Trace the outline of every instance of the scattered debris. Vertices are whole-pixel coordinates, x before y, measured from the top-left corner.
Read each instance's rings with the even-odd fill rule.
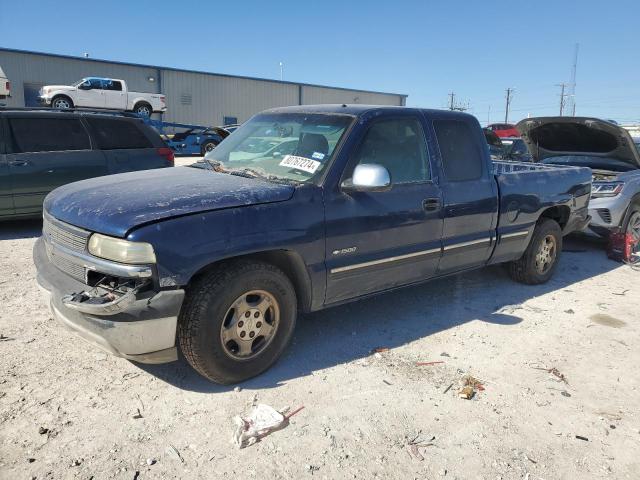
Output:
[[[448,353],[444,352],[443,351],[440,355],[440,356],[445,357],[450,357],[450,355]]]
[[[233,391],[237,393],[242,391],[242,388],[238,386],[237,386],[235,387],[234,387]]]
[[[416,365],[419,366],[430,366],[432,365],[446,363],[443,361],[432,361],[428,362],[416,362]]]
[[[72,467],[79,466],[81,465],[82,461],[81,459],[74,459],[71,464]]]
[[[407,442],[406,447],[408,451],[410,456],[420,461],[424,461],[424,456],[422,451],[420,450],[429,447],[434,446],[433,440],[437,437],[434,436],[429,439],[425,439],[419,431],[418,434],[412,439]]]
[[[619,293],[617,292],[612,292],[613,295],[623,296],[627,294],[626,293],[630,290],[628,289],[626,289]]]
[[[41,426],[40,428],[39,426],[38,433],[42,435],[44,434],[47,434],[49,431],[49,429]]]
[[[6,335],[0,334],[0,341],[7,341],[14,340],[13,338],[5,336]]]
[[[28,459],[27,457],[27,462],[30,463],[32,463],[36,461],[36,459],[31,457],[29,457]]]
[[[553,375],[563,382],[568,385],[568,381],[567,381],[565,376],[558,369],[554,367],[550,368],[538,367],[532,367],[532,368],[545,371]]]
[[[485,389],[481,381],[477,379],[470,375],[466,375],[462,380],[463,380],[463,385],[466,386],[470,386],[476,390],[480,391],[484,391]]]
[[[152,458],[147,458],[146,460],[146,464],[149,466],[151,466],[155,464],[156,463],[156,459]]]
[[[262,404],[257,404],[246,417],[237,416],[233,418],[236,428],[232,440],[240,449],[254,444],[264,437],[273,432],[281,429],[287,426],[291,417],[301,411],[304,407],[302,406],[287,415],[289,407],[278,411],[268,405]]]
[[[560,392],[562,396],[567,397],[571,397],[571,394],[565,390],[563,390]]]
[[[443,392],[443,394],[445,394],[452,388],[454,384],[452,383],[448,386],[447,386]]]
[[[173,445],[169,444],[165,449],[165,453],[180,461],[180,463],[184,463],[184,460],[179,451]]]
[[[580,440],[587,441],[588,443],[589,439],[588,438],[583,436],[577,435],[575,435],[575,438]]]
[[[384,383],[390,386],[393,384],[388,381],[384,379],[383,378],[383,383]]]
[[[379,348],[375,348],[370,352],[373,353],[379,353],[388,352],[389,350],[389,348],[385,347],[377,347]]]
[[[137,419],[143,418],[143,415],[141,413],[139,408],[136,408],[137,412],[132,415],[132,418]]]
[[[565,313],[569,314],[573,314],[576,312],[572,309],[568,309],[564,311]]]
[[[475,390],[470,386],[465,386],[458,392],[458,396],[461,398],[469,400],[473,398],[475,394]]]

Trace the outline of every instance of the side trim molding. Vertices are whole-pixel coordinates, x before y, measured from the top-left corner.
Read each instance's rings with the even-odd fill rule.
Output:
[[[377,265],[398,261],[415,257],[438,253],[442,250],[439,248],[425,250],[403,255],[385,258],[357,264],[349,265],[332,269],[330,271],[331,274],[334,274]]]

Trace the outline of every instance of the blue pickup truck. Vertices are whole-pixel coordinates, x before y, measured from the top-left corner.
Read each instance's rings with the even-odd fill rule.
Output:
[[[396,107],[326,105],[279,108],[256,115],[207,154],[200,168],[185,167],[124,174],[82,181],[61,187],[46,197],[42,236],[33,248],[39,283],[48,294],[53,315],[81,337],[114,354],[139,362],[158,363],[176,360],[178,347],[196,370],[211,381],[227,384],[241,381],[265,371],[279,358],[291,338],[299,312],[308,312],[490,264],[506,263],[513,279],[531,285],[549,280],[561,255],[563,235],[586,226],[591,185],[590,169],[491,161],[483,132],[475,117],[455,112]]]

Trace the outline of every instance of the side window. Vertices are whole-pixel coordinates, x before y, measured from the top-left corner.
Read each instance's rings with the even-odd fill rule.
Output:
[[[79,150],[87,150],[91,148],[89,136],[79,119],[69,118],[51,117],[53,118],[15,118],[9,119],[9,127],[13,143],[13,152],[18,153]]]
[[[135,122],[125,120],[117,119],[90,117],[86,117],[87,122],[89,123],[95,136],[98,148],[105,150],[152,148],[152,144]]]
[[[466,122],[455,120],[435,120],[433,124],[441,154],[445,178],[451,182],[475,180],[481,178],[483,171],[483,158],[477,144],[476,136],[471,128]]]
[[[92,79],[88,79],[88,81],[90,85],[89,89],[95,90],[99,90],[103,89],[103,80],[95,78],[90,78]]]
[[[115,91],[122,91],[122,83],[119,81],[110,80],[106,80],[105,83],[105,88],[106,90]]]
[[[397,118],[377,121],[370,127],[356,153],[356,164],[378,164],[384,166],[389,172],[393,184],[425,181],[430,179],[431,175],[426,144],[421,123],[416,118]]]

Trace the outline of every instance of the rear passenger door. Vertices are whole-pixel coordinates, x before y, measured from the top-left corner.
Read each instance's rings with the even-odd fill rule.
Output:
[[[488,168],[487,161],[486,142],[481,129],[475,120],[468,118],[435,117],[432,123],[439,149],[443,175],[441,183],[444,204],[443,253],[438,269],[439,275],[483,264],[489,259],[495,239],[494,233],[497,220],[498,199],[497,187],[492,172]]]
[[[105,158],[100,151],[92,150],[89,136],[79,117],[69,114],[49,115],[41,117],[26,114],[22,116],[9,117],[6,122],[10,140],[9,152],[6,156],[16,214],[29,214],[41,212],[44,197],[52,190],[62,185],[84,179],[107,174]]]
[[[103,92],[105,100],[105,107],[111,109],[125,110],[127,103],[127,96],[123,89],[122,82],[115,80],[104,80],[103,87]]]
[[[164,167],[168,166],[166,159],[159,155],[155,146],[145,132],[144,126],[139,120],[123,117],[109,117],[105,115],[88,116],[88,114],[85,118],[95,140],[98,148],[102,150],[107,159],[109,173],[118,173]]]

